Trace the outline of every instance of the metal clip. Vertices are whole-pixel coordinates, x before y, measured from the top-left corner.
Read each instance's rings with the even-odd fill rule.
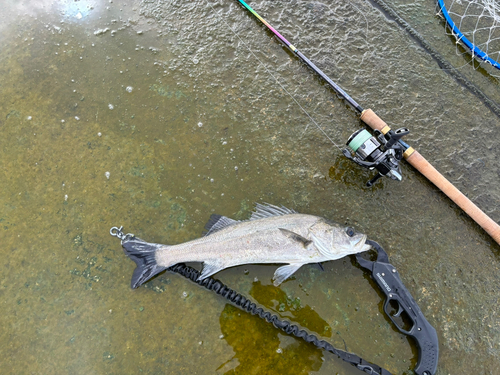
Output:
[[[126,234],[123,233],[123,226],[118,227],[112,227],[110,230],[110,235],[118,238],[123,242],[135,237],[134,234],[130,233]]]

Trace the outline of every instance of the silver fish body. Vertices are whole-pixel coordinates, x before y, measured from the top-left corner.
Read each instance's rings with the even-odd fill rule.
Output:
[[[305,264],[322,262],[341,258],[347,255],[362,252],[372,248],[366,243],[366,235],[355,233],[352,228],[344,227],[317,216],[301,214],[287,208],[270,205],[256,204],[256,210],[248,221],[238,221],[219,215],[212,215],[206,227],[207,233],[204,237],[176,245],[151,244],[136,238],[122,243],[127,255],[138,264],[132,279],[132,288],[137,287],[159,272],[178,263],[191,262],[203,262],[203,269],[200,279],[208,277],[226,268],[246,264],[273,263],[286,263],[286,265],[278,268],[274,275],[274,285],[279,285]]]

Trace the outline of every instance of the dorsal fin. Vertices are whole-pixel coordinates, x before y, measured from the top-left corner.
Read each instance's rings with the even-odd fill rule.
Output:
[[[264,204],[256,203],[256,207],[255,212],[252,213],[250,220],[254,220],[271,217],[276,216],[281,216],[291,214],[296,214],[297,212],[291,209],[289,209],[283,206],[279,207],[271,204],[265,203]]]
[[[231,225],[233,225],[239,222],[239,221],[223,216],[222,215],[212,214],[209,220],[205,226],[205,230],[203,234],[206,236],[218,231]]]

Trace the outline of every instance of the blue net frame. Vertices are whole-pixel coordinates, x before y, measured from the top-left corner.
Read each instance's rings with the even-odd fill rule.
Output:
[[[487,63],[500,70],[500,62],[493,59],[485,52],[467,38],[452,19],[444,3],[444,0],[438,0],[439,9],[445,20],[448,26],[451,30],[456,39],[470,50],[473,58],[478,58]]]

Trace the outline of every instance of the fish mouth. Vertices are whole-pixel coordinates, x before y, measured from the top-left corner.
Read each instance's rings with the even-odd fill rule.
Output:
[[[367,244],[366,245],[367,235],[362,235],[361,239],[354,245],[354,249],[355,248],[357,252],[363,252],[371,249],[372,247],[371,245]]]

